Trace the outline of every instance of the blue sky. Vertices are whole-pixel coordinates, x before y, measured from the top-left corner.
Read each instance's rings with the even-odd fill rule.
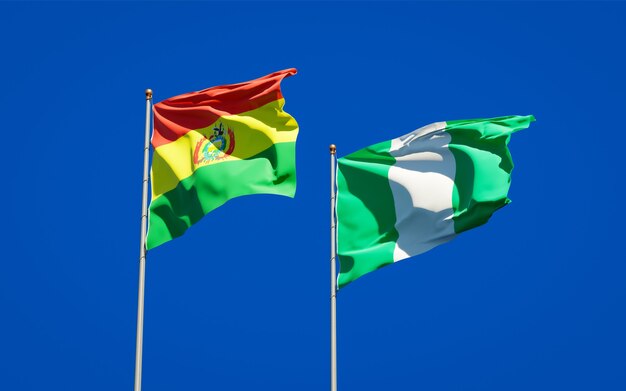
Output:
[[[144,390],[318,390],[328,388],[329,192],[328,144],[335,143],[340,156],[435,121],[532,113],[538,120],[528,129],[515,134],[510,145],[515,164],[510,205],[495,214],[490,222],[428,253],[369,274],[340,291],[338,299],[339,388],[343,390],[626,390],[626,289],[621,198],[625,188],[621,147],[626,141],[622,118],[626,105],[625,54],[626,4],[622,3],[292,3],[139,3],[4,3],[0,5],[0,100],[3,180],[0,291],[0,390],[124,390],[133,385],[145,90],[152,87],[155,101],[215,85],[246,81],[283,68],[296,67],[300,73],[282,83],[287,109],[301,124],[297,149],[298,187],[296,197],[252,196],[235,199],[208,215],[183,236],[148,253],[143,380]]]

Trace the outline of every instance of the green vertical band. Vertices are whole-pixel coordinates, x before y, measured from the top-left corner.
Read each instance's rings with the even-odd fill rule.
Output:
[[[512,133],[526,128],[535,120],[533,116],[507,116],[489,119],[449,121],[445,130],[451,137],[449,148],[453,154],[456,161],[456,173],[452,198],[454,213],[455,232],[459,233],[486,223],[494,212],[511,202],[507,196],[510,185],[513,163],[507,146]]]
[[[338,190],[336,211],[337,215],[338,254],[340,262],[340,272],[338,280],[339,288],[361,276],[393,262],[393,254],[398,235],[395,225],[396,221],[395,206],[388,178],[389,167],[396,161],[389,153],[391,141],[385,141],[348,155],[338,160],[337,185]]]

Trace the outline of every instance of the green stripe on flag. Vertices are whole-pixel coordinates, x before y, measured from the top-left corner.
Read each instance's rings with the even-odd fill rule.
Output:
[[[352,216],[344,225],[343,220],[338,220],[338,236],[342,238],[338,243],[338,251],[341,261],[338,283],[339,288],[360,276],[393,262],[393,254],[398,235],[395,227],[396,219],[393,195],[389,185],[388,174],[390,166],[396,161],[389,153],[391,141],[385,141],[348,155],[338,160],[337,184],[341,192],[337,199],[337,214]]]
[[[225,203],[229,199],[243,195],[258,194],[275,194],[293,197],[296,189],[295,162],[295,142],[275,144],[259,154],[244,160],[236,160],[219,164],[205,166],[198,169],[189,177],[184,179],[173,189],[153,200],[150,205],[149,228],[147,242],[147,249],[151,249],[174,238],[181,236],[188,228],[209,212]]]
[[[445,131],[451,135],[449,147],[456,160],[456,173],[452,197],[453,201],[455,232],[459,233],[486,223],[494,212],[511,202],[507,195],[510,186],[513,164],[511,156],[507,147],[511,134],[527,127],[534,120],[534,116],[508,116],[488,119],[448,121]]]

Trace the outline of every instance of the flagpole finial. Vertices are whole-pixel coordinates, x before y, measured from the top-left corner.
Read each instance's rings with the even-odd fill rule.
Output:
[[[330,154],[333,155],[336,153],[336,148],[335,144],[331,144],[329,148],[330,148]]]
[[[152,91],[151,89],[146,89],[145,91],[147,101],[148,100],[152,99]]]

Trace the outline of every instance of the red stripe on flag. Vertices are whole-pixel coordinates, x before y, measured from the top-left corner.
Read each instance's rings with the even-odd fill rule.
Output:
[[[276,72],[248,82],[214,87],[199,91],[181,95],[167,99],[154,105],[153,109],[154,117],[154,131],[152,139],[152,144],[154,148],[173,142],[190,131],[206,127],[217,121],[221,116],[237,114],[255,109],[276,100],[281,99],[280,83],[285,77],[292,76],[298,72],[293,68]]]

